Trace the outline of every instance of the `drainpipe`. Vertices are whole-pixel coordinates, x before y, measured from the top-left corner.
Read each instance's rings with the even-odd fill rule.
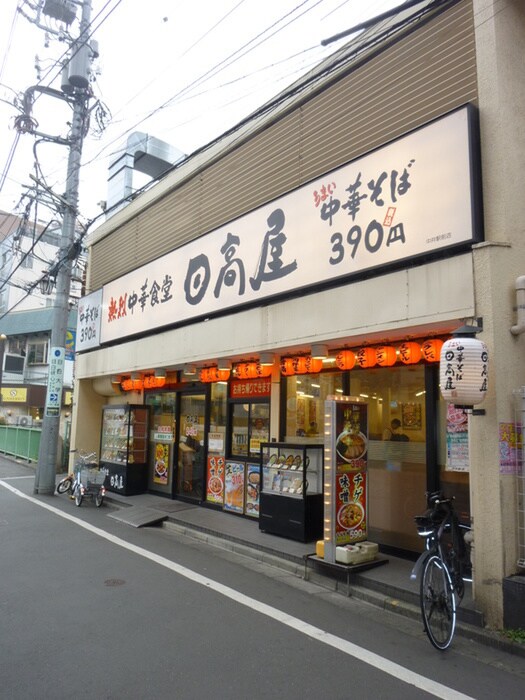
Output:
[[[517,324],[510,328],[510,331],[515,337],[525,332],[525,276],[521,276],[516,279],[515,287],[516,289],[517,315]]]

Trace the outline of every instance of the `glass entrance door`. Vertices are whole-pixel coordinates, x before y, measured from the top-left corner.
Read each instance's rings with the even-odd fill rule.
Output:
[[[199,501],[203,501],[203,492],[205,472],[205,451],[204,447],[206,404],[206,397],[205,393],[199,394],[180,393],[179,423],[179,439],[177,449],[177,475],[175,485],[175,495]]]

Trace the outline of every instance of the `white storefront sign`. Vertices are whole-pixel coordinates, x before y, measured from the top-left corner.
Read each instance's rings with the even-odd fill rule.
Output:
[[[104,286],[100,330],[102,343],[216,313],[234,307],[265,300],[312,286],[346,279],[370,270],[387,269],[409,258],[424,258],[444,249],[458,247],[477,239],[481,233],[475,230],[471,146],[470,111],[466,106],[239,218]],[[87,349],[81,338],[77,349]]]

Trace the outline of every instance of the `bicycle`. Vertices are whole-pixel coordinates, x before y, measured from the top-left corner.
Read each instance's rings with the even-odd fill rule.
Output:
[[[428,509],[424,515],[415,516],[418,534],[425,539],[425,550],[417,560],[411,573],[411,579],[416,581],[420,573],[420,603],[425,631],[432,645],[439,650],[445,650],[450,646],[455,632],[457,607],[464,596],[465,582],[472,581],[470,555],[470,550],[472,543],[472,533],[470,527],[460,523],[453,506],[453,498],[445,498],[441,492],[426,493]]]
[[[105,494],[105,489],[104,485],[105,477],[104,473],[98,471],[98,465],[96,461],[96,452],[86,454],[80,453],[74,467],[74,473],[66,476],[58,483],[56,489],[59,494],[69,493],[71,498],[75,500],[76,505],[80,506],[84,497],[89,495],[94,501],[96,506],[100,507],[103,502]],[[72,449],[72,453],[77,451]]]

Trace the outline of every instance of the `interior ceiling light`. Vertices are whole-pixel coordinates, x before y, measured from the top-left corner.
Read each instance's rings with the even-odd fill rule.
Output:
[[[231,370],[232,366],[232,361],[226,358],[222,358],[217,361],[217,368],[220,370]]]
[[[189,376],[193,376],[197,374],[197,369],[195,365],[187,364],[186,364],[183,371],[184,375]]]

